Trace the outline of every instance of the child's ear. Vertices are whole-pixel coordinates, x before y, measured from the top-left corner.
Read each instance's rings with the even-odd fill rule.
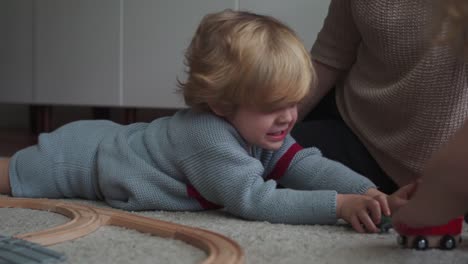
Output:
[[[226,109],[225,105],[224,105],[220,103],[208,103],[209,106],[212,112],[219,116],[224,117],[227,115]]]

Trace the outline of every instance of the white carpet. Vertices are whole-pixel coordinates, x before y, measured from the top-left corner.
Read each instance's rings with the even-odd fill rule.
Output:
[[[246,263],[262,264],[285,263],[377,263],[387,264],[400,263],[404,264],[453,263],[468,264],[468,242],[464,243],[454,250],[450,251],[435,250],[421,251],[402,249],[396,244],[396,234],[392,230],[387,234],[358,234],[344,224],[336,226],[316,226],[312,225],[300,226],[244,221],[231,216],[221,211],[199,212],[171,212],[150,211],[139,214],[181,224],[203,228],[222,234],[236,241],[243,249],[246,256]],[[66,255],[69,263],[200,263],[206,256],[202,251],[182,242],[145,235],[135,231],[114,227],[103,227],[98,231],[83,238],[49,247]],[[40,230],[66,222],[67,218],[53,213],[26,209],[8,208],[0,208],[0,235],[11,235]],[[101,203],[73,200],[100,206],[106,206]],[[468,241],[467,233],[468,229],[465,224],[463,238]]]

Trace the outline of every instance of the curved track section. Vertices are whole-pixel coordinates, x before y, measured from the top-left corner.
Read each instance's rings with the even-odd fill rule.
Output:
[[[220,234],[206,230],[182,225],[112,209],[107,209],[73,203],[66,203],[61,201],[50,199],[38,199],[18,198],[0,197],[0,207],[9,208],[25,208],[39,210],[49,211],[61,214],[71,219],[69,222],[59,226],[36,232],[17,235],[16,237],[46,246],[55,244],[85,236],[95,231],[101,226],[108,225],[128,228],[157,236],[179,240],[183,241],[196,247],[204,251],[208,256],[202,263],[207,264],[216,263],[237,264],[244,263],[244,254],[242,248],[234,241]]]

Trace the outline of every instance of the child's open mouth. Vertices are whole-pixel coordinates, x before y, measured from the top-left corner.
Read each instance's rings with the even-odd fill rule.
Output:
[[[279,141],[284,139],[286,136],[286,130],[282,130],[278,131],[269,133],[267,133],[267,136],[271,139],[275,141]]]

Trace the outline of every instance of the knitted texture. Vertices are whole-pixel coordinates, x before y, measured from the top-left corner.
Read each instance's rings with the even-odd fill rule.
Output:
[[[431,40],[431,26],[432,8],[427,0],[397,0],[393,1],[377,0],[332,0],[324,25],[311,51],[313,59],[347,72],[345,79],[337,85],[337,104],[343,118],[362,141],[386,173],[400,184],[405,184],[419,176],[426,162],[461,126],[468,116],[467,66],[451,52],[447,46]]]
[[[14,196],[59,198],[64,197],[78,197],[104,200],[111,206],[127,210],[199,210],[223,207],[229,212],[245,219],[294,224],[323,224],[336,222],[336,191],[343,193],[362,193],[375,186],[367,179],[336,162],[324,158],[316,148],[301,149],[289,135],[279,151],[269,151],[255,147],[248,147],[246,143],[229,123],[211,114],[194,112],[190,110],[181,110],[171,117],[160,118],[150,123],[139,123],[123,126],[107,121],[79,121],[68,124],[51,133],[40,136],[38,145],[21,150],[12,157],[10,165],[10,179]],[[277,181],[268,178],[276,178],[285,188],[277,188]]]

